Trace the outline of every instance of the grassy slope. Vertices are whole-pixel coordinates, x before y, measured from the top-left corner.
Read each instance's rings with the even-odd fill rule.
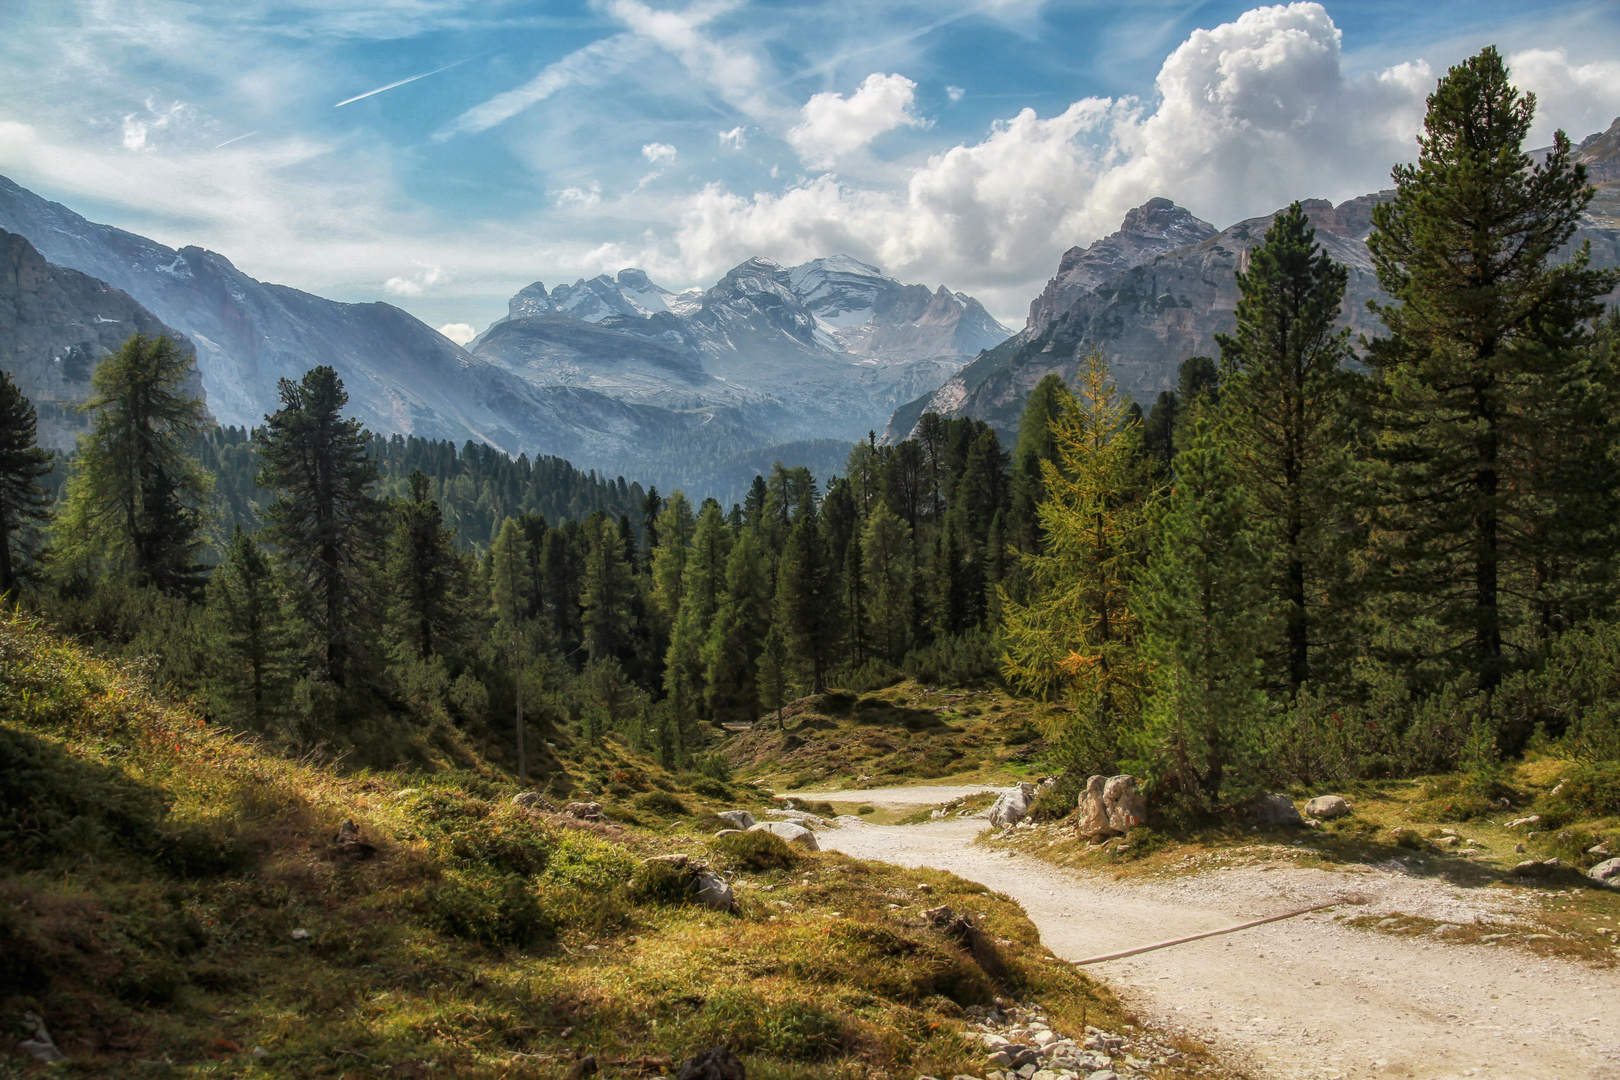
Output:
[[[513,784],[494,770],[450,767],[466,748],[426,753],[439,768],[347,774],[289,759],[205,725],[191,711],[150,698],[140,679],[16,617],[0,617],[0,951],[0,1076],[35,1075],[45,1068],[11,1050],[24,1009],[41,1013],[80,1076],[153,1076],[562,1076],[580,1056],[596,1054],[607,1075],[657,1075],[699,1048],[723,1041],[743,1055],[751,1077],[972,1073],[977,1060],[959,1034],[962,1006],[1002,994],[1043,1003],[1059,1031],[1127,1022],[1103,987],[1048,957],[1022,911],[1002,897],[947,875],[862,863],[834,853],[794,854],[781,845],[743,850],[712,839],[714,808],[764,801],[754,788],[672,776],[611,740],[589,749],[560,744],[551,790],[597,790],[620,829],[589,831],[512,808]],[[679,850],[731,873],[740,911],[728,915],[665,899],[641,860]],[[973,913],[1000,943],[1011,977],[999,986],[919,916],[939,902]],[[353,818],[376,857],[350,862],[331,842],[342,819]]]
[[[1353,813],[1307,833],[1296,829],[1259,829],[1234,823],[1173,835],[1140,828],[1127,840],[1092,846],[1074,832],[1075,815],[1010,832],[995,842],[1062,865],[1110,873],[1119,878],[1206,872],[1225,866],[1335,866],[1387,864],[1396,859],[1407,874],[1430,876],[1462,887],[1512,890],[1531,900],[1529,921],[1477,924],[1445,930],[1440,940],[1463,942],[1485,939],[1543,954],[1577,958],[1607,966],[1620,958],[1620,891],[1595,886],[1581,871],[1608,857],[1586,851],[1600,842],[1620,853],[1620,815],[1595,815],[1554,795],[1562,778],[1577,771],[1576,764],[1541,756],[1507,769],[1496,794],[1507,799],[1508,807],[1470,794],[1462,778],[1454,775],[1405,780],[1358,782],[1331,790],[1352,802]],[[1438,924],[1422,918],[1348,917],[1351,924],[1384,933],[1406,936],[1435,931]],[[1513,871],[1522,861],[1558,858],[1565,867],[1540,877],[1521,877]],[[1542,822],[1509,830],[1505,823],[1536,814]],[[1323,791],[1293,791],[1298,805]]]
[[[738,774],[781,790],[810,787],[881,787],[913,782],[1008,783],[1028,773],[1032,759],[1043,749],[1048,706],[1013,697],[995,688],[949,689],[926,687],[910,680],[862,696],[841,690],[802,699],[784,709],[781,727],[767,719],[727,743],[725,750]]]

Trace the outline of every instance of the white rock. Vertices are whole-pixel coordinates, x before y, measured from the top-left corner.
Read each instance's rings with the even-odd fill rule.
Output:
[[[811,830],[802,826],[788,821],[759,822],[749,828],[749,832],[760,831],[769,832],[792,844],[796,844],[811,850],[819,850],[819,844]]]
[[[1323,820],[1327,820],[1343,816],[1352,812],[1352,807],[1345,799],[1337,795],[1325,795],[1313,798],[1307,802],[1304,812],[1307,816]]]
[[[291,931],[290,938],[295,941],[302,941],[310,939],[312,936],[311,932],[306,929],[298,928]]]
[[[1058,1041],[1058,1037],[1054,1033],[1049,1030],[1036,1030],[1030,1040],[1037,1048],[1044,1048]]]
[[[745,810],[730,810],[717,813],[718,817],[731,823],[739,830],[746,830],[756,824],[756,820],[752,814]]]
[[[1022,821],[1034,799],[1035,791],[1034,785],[1027,783],[1021,783],[1016,787],[1001,794],[989,812],[989,819],[992,825],[1003,828],[1012,827]]]
[[[1620,889],[1620,858],[1614,858],[1598,864],[1588,871],[1588,877],[1611,888]]]
[[[1540,815],[1528,815],[1530,816],[1521,817],[1508,822],[1505,826],[1507,828],[1517,828],[1521,826],[1538,824],[1541,820]]]

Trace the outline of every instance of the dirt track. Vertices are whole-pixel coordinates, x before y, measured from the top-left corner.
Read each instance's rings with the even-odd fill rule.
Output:
[[[1456,923],[1511,916],[1510,897],[1379,867],[1334,871],[1260,867],[1206,872],[1144,883],[1121,883],[972,845],[983,820],[952,819],[918,826],[875,826],[855,823],[819,834],[823,847],[904,865],[937,867],[986,885],[1022,903],[1055,956],[1073,960],[1220,927],[1321,902],[1357,895],[1366,906],[1328,911],[1090,967],[1156,1027],[1189,1030],[1262,1077],[1492,1077],[1620,1080],[1620,972],[1537,957],[1505,947],[1398,938],[1339,924],[1335,913],[1416,915]]]

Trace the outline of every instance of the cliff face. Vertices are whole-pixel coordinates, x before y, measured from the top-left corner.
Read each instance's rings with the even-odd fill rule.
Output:
[[[1055,373],[1074,385],[1081,357],[1093,347],[1101,348],[1123,393],[1147,408],[1161,391],[1175,388],[1180,363],[1195,355],[1219,356],[1215,335],[1233,331],[1238,298],[1236,272],[1247,267],[1248,251],[1262,242],[1273,215],[1245,220],[1198,241],[1144,256],[1146,244],[1128,240],[1126,228],[1087,249],[1071,251],[1031,311],[1030,324],[1017,337],[976,359],[932,392],[897,409],[885,430],[886,441],[905,439],[925,411],[986,420],[1007,435],[1014,433],[1028,395],[1044,376]],[[1324,250],[1350,272],[1340,320],[1356,334],[1379,335],[1383,325],[1367,308],[1368,299],[1388,299],[1379,289],[1366,243],[1374,206],[1394,196],[1388,190],[1333,205],[1323,200],[1301,201]],[[1583,225],[1564,255],[1590,240],[1595,266],[1620,266],[1620,228],[1594,214]],[[1197,229],[1185,212],[1156,199],[1130,215],[1180,221],[1184,230]],[[1106,277],[1109,266],[1140,257],[1140,261]]]
[[[58,450],[72,449],[76,435],[88,429],[91,418],[77,409],[90,396],[90,377],[99,362],[136,333],[174,338],[186,352],[194,347],[186,337],[162,322],[124,292],[84,274],[48,263],[24,237],[0,230],[0,365],[37,408],[39,444]],[[194,377],[193,391],[202,394],[201,379]]]

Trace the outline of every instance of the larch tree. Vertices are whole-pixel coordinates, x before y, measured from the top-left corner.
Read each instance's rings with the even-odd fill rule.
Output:
[[[1236,274],[1240,295],[1235,333],[1216,336],[1222,352],[1219,405],[1231,429],[1232,469],[1253,496],[1255,513],[1274,533],[1279,560],[1272,587],[1287,612],[1282,637],[1275,650],[1280,658],[1280,683],[1295,694],[1313,675],[1313,661],[1333,636],[1323,617],[1348,605],[1331,603],[1330,591],[1349,577],[1345,544],[1351,500],[1345,484],[1349,441],[1347,403],[1352,377],[1342,365],[1351,357],[1348,328],[1337,325],[1349,273],[1322,249],[1299,202],[1275,216],[1262,244],[1250,250],[1249,268]]]
[[[1375,208],[1368,244],[1380,282],[1393,303],[1375,306],[1389,334],[1369,343],[1378,436],[1373,456],[1375,565],[1389,603],[1388,625],[1416,629],[1410,651],[1439,661],[1489,693],[1513,661],[1514,580],[1536,561],[1536,530],[1522,527],[1531,517],[1586,512],[1590,495],[1577,490],[1536,490],[1531,447],[1549,418],[1540,404],[1547,386],[1565,378],[1591,333],[1590,325],[1620,274],[1590,269],[1586,250],[1556,267],[1552,257],[1568,242],[1594,193],[1561,130],[1543,160],[1535,162],[1522,146],[1534,119],[1535,97],[1518,92],[1494,47],[1450,69],[1429,97],[1417,164],[1395,168],[1396,198]],[[1540,495],[1562,506],[1530,505]]]
[[[37,445],[37,420],[35,408],[4,371],[0,371],[0,598],[12,596],[23,575],[25,563],[35,553],[38,528],[49,519],[49,491],[38,482],[51,471],[52,454]]]
[[[170,338],[135,335],[98,366],[92,377],[93,395],[81,408],[94,414],[91,430],[79,438],[79,449],[58,519],[56,536],[64,566],[74,572],[113,572],[172,596],[196,598],[206,581],[206,569],[200,563],[211,483],[191,452],[208,417],[202,400],[187,387],[195,359]]]
[[[1038,521],[1045,538],[1041,553],[1023,555],[1032,593],[1027,603],[1002,594],[1007,652],[1003,672],[1020,689],[1045,696],[1058,691],[1070,693],[1076,705],[1076,724],[1058,735],[1077,765],[1099,766],[1117,744],[1120,726],[1137,717],[1145,677],[1139,651],[1139,619],[1132,600],[1132,588],[1145,541],[1146,477],[1140,453],[1140,425],[1131,422],[1101,354],[1094,349],[1082,362],[1073,406],[1052,417],[1055,459],[1041,463],[1045,500],[1038,506]]]

